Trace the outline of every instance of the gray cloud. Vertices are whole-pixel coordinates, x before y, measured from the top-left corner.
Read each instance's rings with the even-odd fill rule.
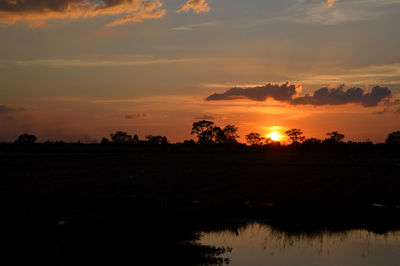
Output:
[[[390,99],[391,95],[391,90],[386,87],[376,86],[372,88],[371,92],[367,92],[363,89],[358,87],[353,87],[346,90],[344,89],[344,85],[334,88],[323,87],[315,91],[312,95],[308,94],[296,97],[296,85],[287,83],[280,85],[270,83],[264,86],[248,88],[232,88],[223,93],[214,93],[205,99],[209,101],[243,99],[247,99],[255,101],[264,101],[269,98],[292,105],[312,105],[316,106],[329,105],[342,105],[350,103],[355,103],[360,104],[365,107],[371,107],[376,106],[382,101]]]
[[[278,101],[291,101],[292,97],[296,94],[296,85],[291,84],[287,83],[281,85],[268,83],[267,85],[263,86],[254,87],[246,88],[240,88],[236,87],[230,89],[224,93],[215,93],[211,95],[206,98],[207,101],[227,100],[242,99],[247,99],[255,101],[265,101],[268,97]]]
[[[124,118],[127,119],[141,119],[149,117],[149,115],[145,113],[140,112],[136,112],[138,113],[126,114],[125,113]]]
[[[351,103],[358,103],[366,107],[376,106],[384,99],[386,99],[391,96],[391,92],[389,88],[377,86],[373,88],[371,92],[367,93],[364,89],[355,87],[344,90],[344,86],[340,86],[337,88],[331,88],[323,87],[315,91],[313,95],[306,95],[302,97],[294,98],[291,102],[291,104],[298,105],[341,105]]]
[[[16,108],[5,105],[0,104],[0,114],[5,114],[16,111],[22,111],[25,109],[21,108]]]

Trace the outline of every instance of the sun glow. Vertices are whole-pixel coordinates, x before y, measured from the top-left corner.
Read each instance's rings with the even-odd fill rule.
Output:
[[[267,136],[274,141],[279,141],[281,138],[282,137],[278,134],[280,133],[274,132],[271,133]]]

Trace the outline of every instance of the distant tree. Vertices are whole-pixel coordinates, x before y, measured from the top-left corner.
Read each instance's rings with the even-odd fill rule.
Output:
[[[321,140],[314,138],[308,138],[310,139],[306,139],[303,143],[304,144],[317,144],[321,143]]]
[[[133,134],[132,142],[135,144],[139,143],[139,137],[136,133],[134,136]]]
[[[223,130],[225,137],[225,142],[226,144],[230,144],[237,143],[237,140],[239,137],[238,133],[237,135],[238,129],[238,128],[233,125],[226,125]]]
[[[146,138],[148,141],[148,143],[156,145],[163,145],[168,144],[168,142],[167,137],[163,136],[159,136],[147,135]]]
[[[213,127],[215,142],[221,144],[232,144],[237,143],[237,138],[239,138],[238,133],[237,135],[238,128],[233,125],[228,125],[224,127],[226,128],[221,129],[220,127]]]
[[[389,134],[388,134],[387,138],[385,142],[387,144],[400,144],[400,131],[395,131],[393,132]]]
[[[183,144],[184,143],[186,145],[193,145],[197,143],[192,139],[189,140],[184,140]]]
[[[103,137],[100,142],[100,144],[105,145],[105,144],[109,144],[110,143],[109,139],[108,139],[104,137]]]
[[[22,144],[34,144],[36,142],[37,138],[35,135],[27,134],[23,134],[18,137],[18,138],[15,142],[15,143]]]
[[[223,131],[224,130],[217,126],[215,126],[212,128],[213,134],[213,138],[216,143],[221,144],[225,143],[225,135]]]
[[[302,143],[305,139],[305,137],[303,135],[302,137],[303,133],[300,129],[294,128],[285,132],[285,133],[289,138],[292,142],[293,144]]]
[[[330,143],[338,143],[342,142],[342,141],[345,137],[345,136],[337,131],[332,131],[325,134],[330,138],[328,138],[323,141]]]
[[[111,140],[112,138],[113,143],[118,144],[130,144],[132,141],[132,136],[128,135],[126,132],[120,131],[118,131],[114,134],[110,134]]]
[[[250,145],[254,146],[258,146],[266,144],[267,139],[258,133],[251,133],[245,136],[246,140],[246,142]]]
[[[214,122],[205,120],[201,120],[203,121],[194,122],[192,126],[191,135],[196,135],[198,139],[198,143],[202,144],[206,144],[213,143],[214,133]]]

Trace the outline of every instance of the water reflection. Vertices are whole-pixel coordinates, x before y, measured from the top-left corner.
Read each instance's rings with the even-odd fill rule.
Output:
[[[203,233],[201,240],[202,244],[214,246],[228,246],[232,248],[232,252],[223,255],[231,260],[230,265],[399,265],[400,261],[400,231],[383,234],[378,234],[364,230],[355,230],[336,232],[330,232],[326,230],[316,233],[290,233],[283,231],[274,229],[270,226],[258,223],[254,223],[240,228],[236,230]]]

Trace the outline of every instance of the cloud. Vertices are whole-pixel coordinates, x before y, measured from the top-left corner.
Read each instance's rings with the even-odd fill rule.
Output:
[[[334,6],[335,2],[339,1],[337,0],[326,0],[326,3],[325,1],[324,5],[326,8],[330,8]]]
[[[145,19],[160,18],[164,16],[166,14],[166,10],[162,9],[161,8],[163,4],[158,0],[155,1],[143,3],[142,7],[136,12],[133,13],[124,17],[118,19],[111,23],[107,24],[107,26],[114,26],[123,24],[131,22],[140,22],[144,20]]]
[[[327,25],[336,25],[346,23],[375,19],[386,14],[394,8],[387,7],[390,5],[396,5],[400,4],[400,0],[351,0],[341,1],[339,6],[338,0],[323,0],[322,4],[318,1],[296,0],[293,4],[277,15],[258,21],[261,23],[285,21],[297,23]]]
[[[332,75],[315,75],[306,77],[301,79],[303,83],[310,83],[321,82],[326,83],[339,82],[343,81],[347,83],[358,84],[365,84],[365,82],[377,84],[377,83],[390,84],[400,84],[400,64],[396,64],[382,65],[374,65],[365,67],[349,69],[342,69],[340,73]],[[294,79],[300,79],[299,77]]]
[[[3,114],[5,114],[16,111],[22,111],[26,109],[22,108],[16,108],[5,105],[0,104],[0,115]]]
[[[382,115],[388,113],[396,114],[400,114],[400,99],[395,99],[391,98],[386,102],[386,106],[383,110],[378,112],[374,112],[373,114],[378,115]]]
[[[149,114],[140,112],[136,112],[138,113],[126,114],[125,113],[124,118],[127,119],[143,119],[149,117]]]
[[[140,60],[138,60],[120,59],[121,58],[104,60],[78,59],[63,59],[59,58],[57,59],[44,59],[32,60],[18,61],[14,62],[16,65],[23,66],[40,65],[57,68],[66,67],[113,67],[124,66],[147,65],[164,64],[187,63],[193,63],[213,61],[218,60],[213,58],[188,58],[166,59]]]
[[[391,96],[391,92],[389,88],[385,87],[377,86],[374,87],[371,92],[367,92],[363,89],[358,87],[354,87],[344,90],[344,86],[342,85],[338,87],[330,89],[326,87],[323,87],[315,91],[313,95],[307,95],[300,97],[295,98],[289,103],[296,105],[313,105],[317,106],[324,105],[342,105],[350,103],[358,103],[366,107],[370,107],[377,106],[382,100],[387,99]]]
[[[297,86],[292,84],[286,83],[281,85],[268,83],[267,85],[247,88],[242,88],[234,87],[223,93],[215,93],[211,95],[206,98],[207,101],[230,100],[239,99],[247,99],[255,101],[265,101],[268,97],[278,101],[290,101],[292,97],[296,94],[296,88],[300,88]]]
[[[208,4],[205,0],[189,0],[176,12],[178,13],[191,11],[189,10],[191,9],[196,13],[206,13],[210,11],[210,8]]]
[[[331,105],[342,105],[352,103],[360,104],[365,107],[371,107],[376,106],[384,100],[389,100],[392,94],[390,89],[386,87],[376,86],[372,88],[371,92],[367,92],[363,89],[358,87],[353,87],[345,90],[343,85],[334,88],[323,87],[315,91],[312,95],[308,94],[301,96],[297,94],[298,89],[301,88],[301,85],[295,85],[287,83],[281,85],[268,83],[270,84],[261,87],[241,88],[232,88],[223,93],[214,93],[206,98],[207,101],[229,100],[242,99],[247,99],[255,101],[264,101],[269,98],[292,105],[312,105],[316,106]]]
[[[123,16],[108,24],[108,26],[113,26],[131,22],[139,22],[145,19],[156,18],[160,18],[164,16],[166,11],[162,7],[162,2],[159,0],[100,0],[96,1],[82,0],[59,0],[55,1],[45,0],[23,0],[11,1],[0,0],[0,21],[9,25],[15,24],[18,21],[28,22],[30,27],[40,27],[47,21],[51,19],[72,19],[89,18],[102,15],[114,16],[119,15]]]
[[[211,21],[213,22],[209,22],[197,24],[193,24],[184,26],[180,26],[174,27],[169,30],[173,31],[192,31],[198,28],[203,27],[212,27],[217,25],[221,22],[217,21]]]

